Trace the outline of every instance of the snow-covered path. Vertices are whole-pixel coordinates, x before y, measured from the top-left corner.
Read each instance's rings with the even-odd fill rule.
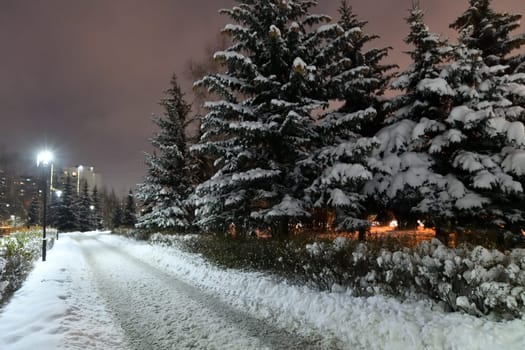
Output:
[[[117,350],[126,349],[123,331],[114,320],[90,279],[88,266],[82,257],[78,243],[63,234],[48,255],[46,262],[38,261],[22,287],[0,311],[0,350],[25,350],[40,349],[44,350],[61,349],[92,349]]]
[[[12,350],[55,349],[229,349],[318,349],[325,347],[311,337],[307,340],[253,317],[226,304],[218,298],[128,254],[118,247],[105,243],[98,239],[99,235],[70,234],[62,236],[48,256],[48,262],[39,262],[22,287],[0,313],[0,349]]]
[[[79,236],[74,239],[78,241],[102,296],[109,308],[115,315],[125,334],[131,348],[138,349],[299,349],[318,348],[317,344],[302,339],[254,318],[225,304],[216,297],[179,280],[168,274],[127,254],[119,249],[102,242],[92,236]]]

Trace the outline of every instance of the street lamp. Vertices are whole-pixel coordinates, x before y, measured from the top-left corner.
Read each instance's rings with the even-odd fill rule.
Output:
[[[77,169],[77,196],[80,192],[80,180],[81,172],[82,172],[84,167],[81,165],[79,165]]]
[[[42,224],[43,230],[42,257],[42,261],[46,261],[47,240],[46,235],[46,226],[47,204],[47,175],[45,170],[47,166],[49,166],[53,159],[53,155],[49,150],[45,150],[40,152],[37,156],[37,166],[39,167],[42,165],[44,176],[43,175],[44,180],[43,201],[43,220]]]
[[[95,216],[94,213],[95,207],[94,205],[90,205],[89,207],[90,211],[90,229],[94,229],[92,228],[97,225],[95,225],[96,220],[94,216]],[[95,228],[96,230],[96,227]]]

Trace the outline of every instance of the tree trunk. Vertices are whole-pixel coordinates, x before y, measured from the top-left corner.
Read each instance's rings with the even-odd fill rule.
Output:
[[[366,229],[364,228],[360,228],[358,232],[358,240],[361,241],[365,241],[366,239]]]
[[[278,228],[278,236],[281,237],[287,237],[289,234],[289,218],[287,217],[283,218],[282,217],[279,221]]]
[[[436,225],[435,232],[435,238],[436,238],[442,242],[444,244],[448,246],[449,242],[448,235],[441,227],[437,226]]]

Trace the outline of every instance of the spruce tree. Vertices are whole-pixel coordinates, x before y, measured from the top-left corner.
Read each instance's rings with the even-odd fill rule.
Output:
[[[116,202],[112,207],[111,216],[111,228],[113,229],[117,229],[122,227],[123,225],[123,216],[124,214],[121,203]]]
[[[509,74],[507,57],[515,46],[508,43],[508,31],[493,28],[496,23],[512,26],[507,19],[513,16],[496,14],[488,7],[490,1],[472,1],[468,11],[452,25],[460,31],[458,44],[454,51],[453,62],[443,68],[441,74],[455,92],[452,100],[450,113],[444,121],[446,128],[430,139],[430,150],[446,182],[447,192],[434,192],[421,204],[420,209],[452,211],[454,217],[472,225],[482,223],[484,228],[492,228],[502,233],[501,229],[517,231],[516,227],[524,223],[523,200],[523,182],[519,159],[525,145],[525,134],[524,127],[525,111],[522,106],[525,77],[521,74]],[[452,203],[451,207],[442,203]]]
[[[108,193],[107,189],[104,188],[101,194],[103,206],[102,207],[103,226],[106,227],[113,228],[114,218],[114,214],[117,207],[121,205],[120,201],[113,189]]]
[[[197,221],[201,228],[217,232],[225,232],[230,228],[241,234],[258,227],[271,228],[273,235],[287,235],[291,221],[298,221],[309,216],[303,201],[306,178],[298,171],[297,164],[308,157],[312,143],[317,137],[311,112],[327,105],[319,77],[320,71],[314,66],[315,46],[318,42],[319,32],[311,29],[313,25],[329,21],[327,16],[310,14],[309,11],[318,1],[300,1],[268,0],[264,1],[239,1],[239,6],[221,11],[236,23],[226,25],[223,32],[231,37],[232,44],[228,49],[215,53],[214,57],[225,67],[224,74],[211,74],[196,82],[196,86],[203,86],[218,96],[218,100],[206,102],[205,107],[209,110],[201,125],[202,136],[199,143],[191,149],[195,152],[215,159],[215,174],[197,187],[195,199]]]
[[[451,102],[456,93],[441,75],[443,67],[452,56],[453,48],[438,35],[430,32],[424,21],[424,13],[418,4],[414,4],[406,20],[410,29],[405,41],[412,48],[407,53],[412,61],[408,69],[399,73],[390,86],[402,92],[386,103],[386,108],[390,113],[386,121],[387,125],[376,134],[382,145],[374,152],[375,177],[367,185],[367,193],[373,195],[375,200],[381,203],[380,207],[392,212],[401,228],[415,226],[417,219],[415,211],[422,211],[426,218],[446,216],[450,216],[451,211],[443,212],[434,211],[431,215],[428,209],[418,210],[422,200],[428,200],[432,193],[439,190],[436,186],[437,182],[444,183],[442,176],[437,173],[435,159],[430,155],[431,139],[447,129],[444,122],[450,111]]]
[[[513,32],[520,27],[520,21],[522,16],[518,14],[500,13],[495,11],[491,6],[491,0],[469,0],[469,8],[455,20],[450,26],[457,30],[461,38],[461,43],[469,49],[479,50],[482,59],[490,66],[499,64],[506,65],[510,65],[513,71],[525,71],[525,55],[513,54],[525,43],[525,32],[518,35],[513,35]]]
[[[130,228],[134,227],[136,223],[136,209],[133,192],[130,190],[126,198],[126,201],[124,209],[122,215],[122,220],[121,224],[125,227]]]
[[[93,206],[93,210],[91,212],[91,216],[92,228],[98,230],[103,229],[104,225],[103,220],[103,211],[101,199],[98,193],[98,190],[96,186],[95,186],[92,191],[91,198],[91,202]]]
[[[76,213],[75,196],[71,182],[71,177],[68,175],[66,178],[66,182],[56,209],[56,226],[59,231],[64,232],[68,232],[73,231],[77,229]]]
[[[89,231],[93,229],[92,220],[92,213],[91,209],[92,203],[89,191],[87,182],[84,182],[82,189],[77,201],[76,210],[76,215],[77,229],[82,232]]]
[[[31,202],[28,211],[26,224],[28,225],[26,226],[35,226],[40,224],[40,202],[37,197],[34,197]]]
[[[143,228],[158,228],[162,229],[173,228],[180,230],[186,230],[190,224],[186,201],[191,189],[187,164],[188,155],[184,128],[190,107],[184,100],[177,78],[173,76],[171,82],[171,88],[165,92],[167,97],[160,102],[165,111],[164,116],[153,119],[155,124],[159,127],[159,132],[150,140],[156,151],[155,153],[146,155],[146,163],[148,167],[148,174],[143,183],[138,186],[137,198],[143,203],[144,212],[138,219],[137,226]]]
[[[447,121],[451,129],[455,131],[457,141],[453,157],[448,159],[454,173],[468,189],[474,192],[475,201],[469,200],[468,204],[475,204],[476,211],[470,213],[477,222],[481,219],[494,227],[509,227],[516,222],[523,222],[522,198],[523,192],[523,182],[519,180],[520,171],[519,161],[514,163],[515,155],[521,153],[525,145],[525,133],[524,128],[525,114],[522,108],[513,104],[509,97],[517,87],[525,91],[525,77],[502,75],[502,66],[487,66],[478,51],[459,47],[456,67],[464,67],[459,72],[455,69],[451,69],[451,75],[455,77],[460,93]]]
[[[340,101],[343,106],[320,116],[317,130],[321,138],[319,149],[302,164],[303,173],[314,172],[314,181],[307,191],[307,197],[316,210],[336,211],[335,223],[337,230],[351,231],[360,230],[360,237],[364,239],[364,230],[369,226],[364,205],[366,197],[363,193],[363,185],[372,178],[372,170],[368,164],[373,149],[378,147],[378,141],[374,136],[382,124],[384,117],[381,98],[390,77],[388,72],[393,66],[381,64],[381,60],[388,54],[388,48],[366,49],[377,36],[366,34],[364,27],[367,23],[358,19],[346,1],[341,1],[339,22],[320,28],[325,33],[324,42],[316,56],[317,66],[321,68],[326,82],[326,95],[328,99]]]
[[[47,213],[47,224],[51,226],[52,227],[57,227],[58,218],[58,214],[61,198],[57,195],[57,191],[53,192],[52,192],[50,197],[50,201]]]

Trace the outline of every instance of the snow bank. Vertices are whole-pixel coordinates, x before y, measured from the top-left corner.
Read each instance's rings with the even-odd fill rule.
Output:
[[[86,265],[78,246],[68,235],[62,235],[48,255],[46,262],[38,261],[21,288],[14,295],[6,306],[0,310],[0,349],[11,350],[46,349],[99,349],[108,350],[125,349],[123,331],[115,326],[113,321],[90,281]]]
[[[259,317],[271,320],[293,331],[301,331],[306,326],[315,328],[325,335],[334,335],[342,341],[345,349],[500,349],[525,349],[525,319],[499,322],[458,313],[447,313],[434,309],[430,302],[418,301],[410,301],[402,302],[395,299],[381,296],[367,297],[355,297],[335,285],[334,292],[318,292],[306,287],[288,285],[264,274],[225,270],[212,266],[197,256],[186,253],[176,247],[163,247],[142,242],[136,242],[122,237],[103,235],[101,239],[148,263],[163,269],[190,283],[195,284],[220,296],[226,301]]]

